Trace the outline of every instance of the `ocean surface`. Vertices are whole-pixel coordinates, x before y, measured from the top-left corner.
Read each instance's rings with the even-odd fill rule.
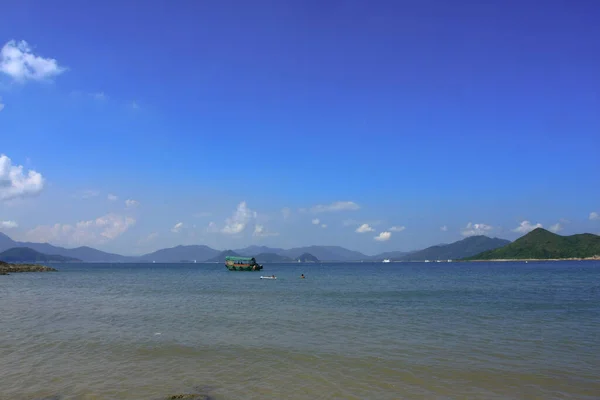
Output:
[[[176,393],[203,393],[216,400],[251,399],[596,399],[600,398],[600,262],[584,262],[327,264],[317,265],[266,265],[262,272],[229,272],[222,264],[83,264],[55,265],[59,272],[0,275],[0,400],[43,399],[160,399]],[[259,276],[275,274],[278,280],[260,280]]]

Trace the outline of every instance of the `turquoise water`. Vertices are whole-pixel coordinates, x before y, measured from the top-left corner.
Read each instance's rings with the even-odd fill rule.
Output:
[[[439,263],[292,265],[266,265],[262,272],[230,272],[221,264],[114,264],[87,264],[58,266],[61,272],[18,274],[0,277],[0,399],[158,399],[174,393],[204,392],[216,400],[239,399],[596,399],[600,398],[600,262],[539,262],[535,263]],[[259,275],[277,275],[277,280],[260,280]]]

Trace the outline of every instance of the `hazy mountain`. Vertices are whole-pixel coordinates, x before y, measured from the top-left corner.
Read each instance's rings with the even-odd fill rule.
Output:
[[[490,238],[486,236],[472,236],[453,243],[445,245],[432,246],[420,251],[413,252],[402,257],[401,260],[406,261],[441,260],[446,260],[450,259],[454,260],[472,256],[487,250],[496,249],[504,246],[510,243],[508,240],[496,238]]]
[[[288,257],[284,256],[274,253],[261,253],[254,256],[254,257],[258,263],[281,263],[290,262],[294,261],[294,260]]]
[[[302,262],[305,263],[307,262],[316,263],[320,262],[318,258],[313,255],[309,253],[304,253],[297,257],[296,261]]]
[[[322,261],[350,261],[367,260],[371,258],[359,252],[350,250],[339,246],[309,246],[305,247],[293,248],[288,250],[284,250],[281,254],[291,258],[296,259],[301,255],[305,253],[309,253]]]
[[[0,252],[17,246],[17,242],[13,241],[10,237],[5,234],[1,232],[0,233]]]
[[[212,262],[225,263],[225,259],[227,256],[238,257],[242,257],[241,255],[232,250],[225,250],[214,257],[207,260],[205,261],[208,262]]]
[[[400,260],[404,257],[411,253],[412,252],[395,251],[391,251],[393,252],[386,252],[370,257],[371,260],[376,261],[381,261],[385,259],[389,259],[393,261],[396,260]]]
[[[44,254],[27,247],[14,247],[6,250],[0,253],[0,260],[11,263],[40,262],[80,262],[81,260],[74,258],[57,255],[50,255]]]
[[[265,246],[259,246],[253,245],[241,249],[237,249],[233,250],[237,253],[246,256],[254,256],[263,253],[267,253],[281,255],[285,250],[281,248],[273,248]]]
[[[568,236],[562,236],[548,231],[542,228],[537,228],[513,242],[503,247],[480,253],[468,259],[475,260],[508,259],[550,259],[573,258],[582,258],[600,256],[600,236],[591,234],[579,234]]]
[[[192,245],[184,246],[180,245],[175,247],[158,250],[152,253],[146,254],[140,257],[139,258],[145,261],[150,262],[154,261],[163,263],[168,262],[178,262],[182,260],[187,260],[200,262],[204,262],[218,255],[221,252],[204,245]]]
[[[57,255],[70,258],[75,258],[85,262],[122,262],[135,260],[135,257],[129,257],[111,253],[104,252],[90,247],[84,246],[72,249],[69,249],[45,243],[19,242],[13,240],[5,234],[0,233],[0,252],[10,248],[19,247],[26,247],[41,253],[46,254]]]

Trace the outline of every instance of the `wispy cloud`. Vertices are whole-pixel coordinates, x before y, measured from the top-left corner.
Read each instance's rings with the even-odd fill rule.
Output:
[[[184,226],[183,222],[178,222],[171,228],[171,232],[175,233],[179,233],[183,227]]]
[[[563,230],[563,225],[561,223],[557,223],[551,226],[550,226],[549,230],[555,233],[559,232],[559,231]]]
[[[321,224],[321,228],[325,229],[329,226],[327,224]]]
[[[139,206],[139,201],[132,199],[128,199],[124,201],[127,208],[134,208]]]
[[[389,228],[389,231],[394,232],[401,232],[405,230],[407,228],[404,226],[391,226],[393,227]]]
[[[263,225],[257,224],[256,223],[255,228],[253,235],[254,236],[260,237],[277,236],[280,234],[276,232],[269,232]]]
[[[331,212],[359,210],[360,209],[359,205],[354,202],[350,201],[339,201],[326,205],[317,205],[310,208],[310,212],[315,213]]]
[[[13,165],[11,159],[4,154],[0,154],[0,200],[6,200],[37,195],[42,191],[45,181],[41,174],[33,170],[24,173],[24,168],[20,165]]]
[[[85,200],[86,199],[94,198],[95,197],[99,196],[100,192],[96,190],[86,190],[81,193],[80,198]]]
[[[91,220],[77,222],[76,224],[65,224],[43,225],[35,228],[26,233],[28,239],[35,242],[47,242],[65,245],[97,245],[114,239],[126,232],[129,228],[135,224],[136,220],[130,217],[114,214],[108,214],[101,217]]]
[[[320,223],[320,219],[316,218],[315,218],[311,220],[312,224],[317,225],[321,224]]]
[[[36,81],[42,81],[49,80],[57,76],[66,71],[66,68],[59,66],[57,60],[50,58],[45,58],[34,54],[31,48],[27,42],[23,40],[18,42],[13,39],[4,45],[0,51],[0,72],[9,76],[15,81],[23,83],[29,80]]]
[[[372,232],[375,230],[368,224],[367,223],[360,225],[355,231],[355,232],[360,233],[365,233]]]
[[[5,106],[2,102],[2,97],[0,97],[0,111],[1,111],[3,110]]]
[[[493,228],[492,226],[486,224],[480,223],[473,223],[469,222],[466,226],[466,227],[462,229],[461,234],[466,237],[473,236],[484,235],[490,232]]]
[[[385,232],[381,232],[378,236],[374,237],[374,240],[379,241],[386,241],[390,239],[392,235],[392,233],[388,231],[383,231]]]
[[[543,226],[541,223],[533,224],[529,221],[525,220],[520,223],[520,225],[516,228],[512,230],[515,232],[522,233],[522,234],[530,232],[535,229],[538,228],[542,228]]]
[[[158,232],[152,232],[152,233],[139,239],[137,243],[138,245],[142,245],[147,244],[154,241],[159,236]]]
[[[107,198],[109,201],[114,201],[118,200],[118,196],[117,196],[113,194],[109,194],[108,193]]]
[[[593,220],[592,221],[596,220],[600,220],[600,214],[597,212],[591,212],[589,215],[589,220]]]
[[[444,232],[448,231],[448,227],[445,225],[444,225],[440,227],[440,230]]]
[[[18,223],[14,221],[10,221],[0,221],[0,229],[13,229],[18,227]]]
[[[100,101],[104,101],[108,100],[108,96],[103,92],[97,92],[95,93],[90,93],[90,96],[96,100]]]

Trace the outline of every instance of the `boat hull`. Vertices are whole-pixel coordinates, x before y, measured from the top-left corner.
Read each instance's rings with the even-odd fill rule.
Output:
[[[230,271],[259,271],[263,269],[262,265],[226,265],[227,269]]]

